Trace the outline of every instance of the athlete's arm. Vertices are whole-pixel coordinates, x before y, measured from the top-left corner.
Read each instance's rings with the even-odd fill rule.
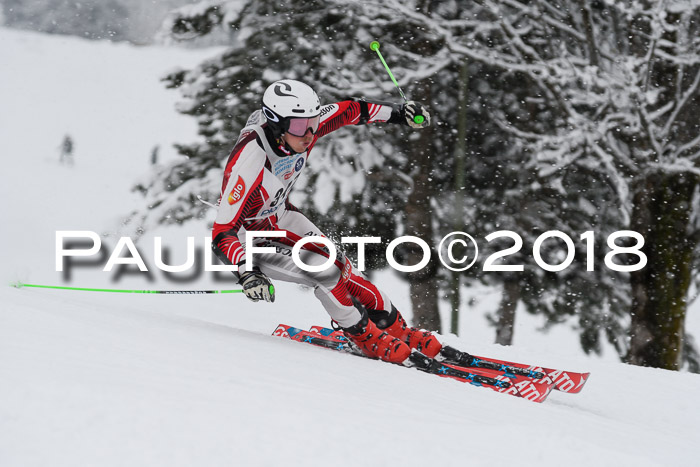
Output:
[[[256,143],[254,135],[235,147],[226,166],[219,207],[212,231],[213,242],[212,247],[217,256],[225,264],[239,264],[244,256],[244,251],[237,234],[246,218],[255,216],[264,202],[260,188],[264,172],[266,157],[264,150]]]
[[[411,102],[404,104],[396,104],[384,101],[352,98],[348,100],[323,106],[321,110],[321,118],[318,136],[323,136],[343,126],[385,122],[390,123],[395,123],[414,126],[409,121],[407,114],[423,113],[427,119],[425,126],[429,123],[429,116],[421,105]]]

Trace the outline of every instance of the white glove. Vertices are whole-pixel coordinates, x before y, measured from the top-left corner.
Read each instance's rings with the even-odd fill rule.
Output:
[[[430,124],[430,114],[424,106],[414,101],[407,101],[402,107],[402,112],[407,123],[410,127],[418,129],[428,127]]]
[[[243,292],[247,297],[249,299],[255,302],[262,300],[269,302],[274,302],[275,298],[275,291],[271,281],[263,272],[256,268],[252,270],[240,273],[239,282],[243,287]]]

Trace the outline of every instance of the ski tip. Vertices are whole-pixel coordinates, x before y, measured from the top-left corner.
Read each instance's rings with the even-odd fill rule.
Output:
[[[14,282],[12,282],[8,285],[11,287],[17,288],[18,289],[23,287],[24,285],[22,282],[18,281]]]
[[[556,389],[562,392],[573,394],[580,393],[589,378],[591,373],[587,372],[588,373],[582,373],[579,375],[579,379],[577,383],[573,386],[557,385]]]

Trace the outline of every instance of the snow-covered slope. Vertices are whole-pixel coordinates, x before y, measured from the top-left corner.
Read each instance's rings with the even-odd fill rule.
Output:
[[[320,349],[267,335],[266,310],[235,310],[228,296],[134,296],[100,299],[89,295],[71,296],[59,292],[1,289],[3,309],[0,332],[0,457],[3,465],[426,465],[482,465],[671,466],[692,464],[698,455],[700,378],[695,375],[531,354],[521,356],[516,349],[484,349],[491,353],[535,359],[543,363],[583,367],[594,372],[582,393],[573,395],[555,392],[542,405],[399,367]],[[295,320],[295,309],[286,317]],[[227,309],[227,314],[210,310]]]
[[[446,336],[448,343],[479,354],[593,373],[581,395],[554,393],[541,405],[406,369],[298,344],[268,335],[279,322],[306,327],[328,321],[310,291],[279,283],[276,304],[252,304],[239,295],[178,296],[105,294],[0,287],[0,466],[153,465],[406,465],[661,466],[692,465],[700,454],[699,376],[621,365],[609,353],[603,360],[581,356],[575,336],[564,328],[545,335],[535,332],[538,322],[519,314],[515,347],[495,346],[482,314],[498,298],[489,291],[476,291],[477,306],[463,310],[461,338]],[[150,149],[159,143],[164,159],[176,157],[169,145],[196,137],[194,122],[173,112],[177,94],[163,89],[157,78],[173,66],[191,66],[215,51],[140,48],[0,29],[0,147],[2,151],[0,280],[64,285],[64,277],[55,271],[55,230],[83,230],[116,233],[121,219],[139,200],[129,191],[134,180],[148,174]],[[112,276],[93,267],[74,269],[70,285],[87,287],[186,288],[228,288],[207,275],[178,285],[155,270],[151,279]],[[152,236],[159,234],[175,249],[185,244],[185,236],[207,236],[206,226],[193,224],[154,232],[142,239],[139,250],[152,258]],[[410,317],[406,287],[387,271],[376,278]],[[58,165],[58,147],[65,132],[76,141],[76,166]],[[700,330],[694,309],[689,316],[689,327]],[[184,259],[182,251],[174,251],[173,264]]]

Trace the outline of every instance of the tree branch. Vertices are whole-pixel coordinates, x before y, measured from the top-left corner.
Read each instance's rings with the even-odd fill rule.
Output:
[[[680,111],[685,105],[687,103],[691,96],[694,96],[700,84],[700,67],[697,72],[693,82],[683,95],[680,100],[677,101],[676,106],[673,112],[669,118],[664,126],[662,131],[664,136],[668,135],[671,127],[674,123]]]
[[[699,145],[700,145],[700,134],[697,137],[681,146],[674,152],[674,156],[677,158],[681,156],[681,154]],[[694,163],[696,160],[691,155],[691,159]],[[697,153],[693,156],[697,157]]]
[[[590,65],[595,67],[599,66],[599,56],[598,47],[596,42],[592,16],[589,3],[587,0],[577,0],[582,13],[587,46],[588,48]]]

